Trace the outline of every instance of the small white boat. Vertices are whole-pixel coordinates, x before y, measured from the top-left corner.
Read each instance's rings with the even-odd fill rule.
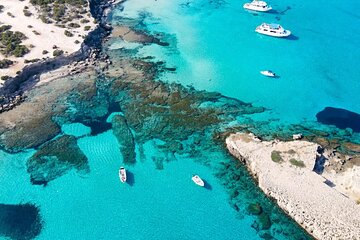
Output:
[[[193,177],[191,178],[194,183],[202,187],[204,187],[204,181],[197,175],[193,175]]]
[[[275,37],[288,37],[290,34],[291,36],[291,31],[287,30],[285,30],[282,26],[278,24],[273,24],[263,23],[255,29],[255,31],[261,34],[262,34]]]
[[[126,172],[126,171],[124,167],[120,167],[119,172],[119,177],[121,182],[124,183],[125,183],[127,179]]]
[[[255,11],[266,12],[272,10],[272,7],[268,5],[265,1],[253,0],[253,1],[249,3],[245,3],[243,6],[245,9]]]
[[[268,77],[274,77],[277,75],[275,73],[270,70],[263,70],[265,71],[260,71],[261,74]]]

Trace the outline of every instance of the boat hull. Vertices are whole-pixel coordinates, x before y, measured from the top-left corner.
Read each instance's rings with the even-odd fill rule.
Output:
[[[260,71],[261,74],[268,77],[274,77],[277,75],[275,73],[267,71]]]
[[[203,187],[204,187],[205,183],[204,185],[204,181],[198,176],[196,175],[192,177],[192,181],[197,185]]]
[[[122,183],[125,183],[127,179],[126,172],[127,171],[123,168],[120,168],[119,171],[119,178]]]
[[[256,29],[255,31],[260,34],[261,34],[273,37],[281,38],[285,38],[291,35],[291,31],[287,30],[286,30],[282,33],[273,33],[269,31],[265,31],[261,29]]]
[[[272,8],[268,6],[269,7],[262,8],[264,7],[258,7],[250,5],[252,4],[246,3],[248,4],[244,4],[243,7],[243,8],[248,10],[262,12],[266,12],[272,10]]]

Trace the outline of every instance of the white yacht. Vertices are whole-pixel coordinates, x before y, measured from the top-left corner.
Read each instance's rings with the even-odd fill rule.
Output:
[[[265,71],[260,71],[261,74],[268,77],[274,77],[277,75],[275,73],[270,70],[263,70]]]
[[[275,37],[287,37],[292,33],[288,30],[285,30],[282,26],[278,24],[274,24],[262,23],[261,25],[257,27],[255,31],[261,34],[267,35]]]
[[[121,182],[124,183],[125,183],[127,179],[126,172],[126,171],[124,167],[120,167],[119,172],[119,177]]]
[[[204,187],[204,181],[197,175],[193,175],[192,180],[194,183],[202,187]]]
[[[246,3],[242,6],[246,9],[254,11],[266,12],[271,10],[272,8],[272,7],[268,5],[265,1],[253,0],[253,1],[249,3]]]

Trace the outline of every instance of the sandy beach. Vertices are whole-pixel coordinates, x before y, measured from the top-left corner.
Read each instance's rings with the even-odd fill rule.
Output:
[[[22,57],[18,58],[11,56],[5,57],[15,62],[10,68],[0,69],[0,76],[15,76],[17,71],[20,71],[23,67],[27,65],[24,61],[27,60],[49,58],[53,58],[53,51],[56,49],[64,51],[64,55],[68,55],[80,49],[81,44],[88,33],[96,27],[93,17],[89,13],[89,5],[86,9],[86,13],[82,15],[83,19],[87,19],[88,23],[82,23],[79,18],[72,21],[81,25],[77,28],[64,28],[55,26],[55,23],[47,24],[42,21],[39,17],[39,9],[36,9],[30,2],[30,0],[19,1],[7,0],[2,0],[1,5],[5,6],[1,14],[0,25],[12,25],[11,31],[18,31],[23,33],[28,38],[22,43],[30,49],[30,52]],[[28,17],[24,15],[23,8],[27,6],[32,15]],[[74,35],[71,37],[65,36],[64,31],[66,30],[70,31]],[[6,58],[0,54],[0,59]],[[84,29],[85,26],[89,26],[87,30]],[[3,82],[0,79],[0,84]],[[46,55],[44,52],[46,50]]]
[[[360,206],[344,192],[339,191],[337,187],[339,180],[336,178],[327,178],[313,171],[316,159],[319,157],[318,149],[319,145],[311,142],[298,140],[289,142],[273,141],[262,141],[252,134],[240,133],[229,135],[226,141],[227,147],[232,154],[245,163],[250,171],[257,180],[259,186],[267,195],[275,200],[279,206],[289,214],[292,218],[317,239],[357,239],[360,235]],[[327,177],[332,176],[328,174]]]

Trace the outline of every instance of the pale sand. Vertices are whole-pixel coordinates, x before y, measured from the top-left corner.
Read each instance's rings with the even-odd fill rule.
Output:
[[[94,20],[91,16],[84,15],[84,18],[88,19],[90,22],[82,24],[80,20],[72,21],[81,25],[80,28],[71,29],[67,29],[75,35],[72,37],[68,37],[64,35],[65,28],[58,27],[53,24],[44,24],[38,17],[39,15],[37,11],[29,2],[30,0],[19,1],[17,0],[1,0],[1,3],[4,7],[3,11],[0,15],[0,23],[13,26],[10,30],[15,31],[19,31],[25,34],[28,39],[22,42],[30,49],[30,52],[21,58],[7,57],[7,58],[18,62],[8,69],[0,69],[0,76],[15,76],[17,71],[21,70],[26,64],[24,62],[25,59],[34,59],[38,58],[40,59],[48,57],[53,58],[53,46],[56,45],[60,49],[64,51],[64,55],[68,55],[80,49],[80,47],[84,37],[92,30],[96,27]],[[34,14],[30,17],[26,17],[23,12],[24,6],[29,6],[28,10]],[[84,26],[92,26],[89,31],[84,31]],[[16,17],[14,18],[7,15],[8,11]],[[33,33],[33,29],[38,32],[42,35],[37,35]],[[50,53],[42,54],[43,50],[46,50]],[[5,57],[0,54],[0,59],[6,58]],[[28,28],[28,24],[32,26],[32,28]],[[76,44],[76,40],[80,41],[80,43]],[[28,47],[34,44],[34,48]],[[88,14],[90,11],[88,6],[88,8]],[[0,81],[0,87],[1,85],[1,79]]]
[[[296,141],[284,142],[274,141],[270,142],[257,140],[252,134],[239,133],[230,135],[226,140],[227,146],[230,152],[235,156],[245,162],[251,172],[258,181],[259,187],[269,196],[275,199],[278,205],[283,209],[296,221],[317,239],[360,239],[360,207],[353,199],[349,198],[335,188],[327,185],[324,181],[329,180],[336,185],[338,179],[328,179],[312,171],[315,163],[318,145],[307,141]],[[272,162],[271,153],[274,150],[280,151],[284,161],[281,163]],[[303,161],[306,164],[304,168],[295,167],[288,161],[292,158]],[[295,153],[288,153],[292,149]]]

